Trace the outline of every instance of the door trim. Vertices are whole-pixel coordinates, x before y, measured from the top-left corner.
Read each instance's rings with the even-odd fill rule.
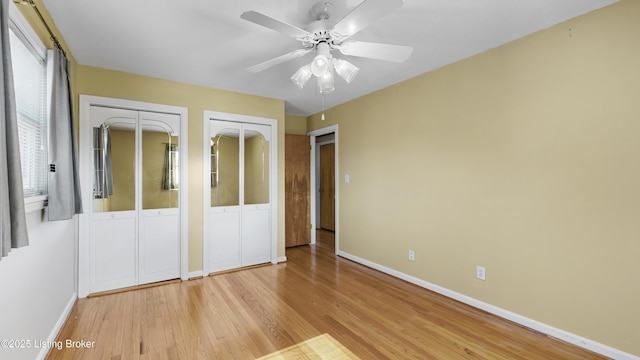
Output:
[[[271,224],[271,244],[270,257],[272,265],[279,263],[278,254],[278,155],[278,123],[276,119],[229,113],[205,110],[203,113],[203,146],[202,150],[203,158],[206,159],[206,155],[210,153],[210,121],[215,120],[226,121],[250,124],[269,125],[271,130],[270,153],[270,166],[273,171],[270,171],[270,190]],[[203,187],[203,225],[202,232],[203,246],[202,250],[203,264],[203,275],[208,276],[210,267],[209,260],[209,245],[207,240],[210,229],[209,228],[207,216],[210,208],[210,201],[206,200],[211,198],[210,178],[211,162],[203,159],[203,175],[202,181]]]
[[[180,276],[182,280],[188,280],[188,133],[188,109],[184,107],[105,97],[80,94],[79,110],[80,110],[79,156],[80,174],[90,173],[92,166],[92,152],[91,143],[87,140],[92,138],[90,116],[91,106],[98,106],[125,109],[137,111],[144,111],[165,113],[179,115],[181,120],[180,125],[180,140],[179,144],[180,162],[180,192],[179,196],[180,208]],[[78,297],[83,298],[91,293],[91,270],[90,257],[91,251],[89,243],[91,228],[91,211],[79,215],[78,266]],[[88,199],[92,199],[92,186],[91,181],[81,181],[81,190],[84,209],[91,209],[93,205]]]
[[[310,137],[311,149],[311,170],[311,203],[310,201],[312,226],[311,237],[311,244],[315,244],[316,242],[317,217],[316,210],[316,204],[319,203],[316,179],[319,165],[319,161],[316,161],[316,153],[319,152],[319,147],[316,143],[316,137],[332,133],[334,133],[335,153],[335,200],[334,204],[335,208],[335,252],[337,255],[340,250],[339,243],[340,226],[339,225],[340,221],[339,210],[339,189],[340,185],[339,178],[339,142],[338,125],[333,125],[306,133]]]

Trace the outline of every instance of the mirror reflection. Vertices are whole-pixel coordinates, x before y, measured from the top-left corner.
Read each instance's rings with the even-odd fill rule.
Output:
[[[223,129],[215,136],[211,138],[211,207],[224,206],[232,206],[239,205],[239,155],[240,151],[239,134],[239,129]]]
[[[93,193],[94,212],[125,211],[135,209],[135,123],[123,121],[110,124],[105,123],[93,129],[93,156],[94,170]]]
[[[179,167],[178,138],[177,134],[172,134],[169,129],[163,122],[146,120],[142,124],[142,209],[178,208],[179,190]]]
[[[136,125],[134,120],[118,119],[93,128],[93,204],[94,212],[106,212],[135,210],[136,202]],[[160,121],[144,120],[141,125],[142,133],[141,138],[142,162],[141,166],[142,184],[142,209],[178,208],[179,201],[179,168],[178,135],[170,132],[170,128]]]
[[[248,130],[244,132],[245,149],[244,164],[244,188],[245,204],[262,204],[269,203],[269,142],[261,133],[252,130]]]

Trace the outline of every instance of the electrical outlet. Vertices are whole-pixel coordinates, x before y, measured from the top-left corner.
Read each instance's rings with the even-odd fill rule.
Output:
[[[408,257],[410,261],[414,261],[415,259],[415,254],[414,250],[409,249]]]
[[[486,271],[485,267],[481,266],[477,266],[476,269],[476,275],[477,279],[482,280],[486,280]]]

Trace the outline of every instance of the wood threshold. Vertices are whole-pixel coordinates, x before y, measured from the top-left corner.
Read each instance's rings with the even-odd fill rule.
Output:
[[[258,268],[270,266],[274,265],[270,263],[265,263],[263,264],[259,264],[248,266],[237,268],[226,270],[215,272],[209,273],[208,275],[209,277],[227,274],[234,273],[240,271]]]
[[[181,279],[173,279],[169,280],[140,285],[111,290],[100,292],[94,293],[87,295],[87,298],[92,298],[110,295],[126,292],[137,290],[144,289],[161,286],[171,284],[178,283],[182,281]]]

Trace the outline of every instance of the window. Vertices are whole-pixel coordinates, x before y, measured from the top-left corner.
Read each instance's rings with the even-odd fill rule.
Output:
[[[30,198],[47,195],[47,141],[46,100],[46,51],[43,45],[37,41],[33,41],[33,35],[26,35],[25,26],[16,25],[21,21],[15,21],[11,15],[10,40],[18,123],[24,194],[24,198]]]

